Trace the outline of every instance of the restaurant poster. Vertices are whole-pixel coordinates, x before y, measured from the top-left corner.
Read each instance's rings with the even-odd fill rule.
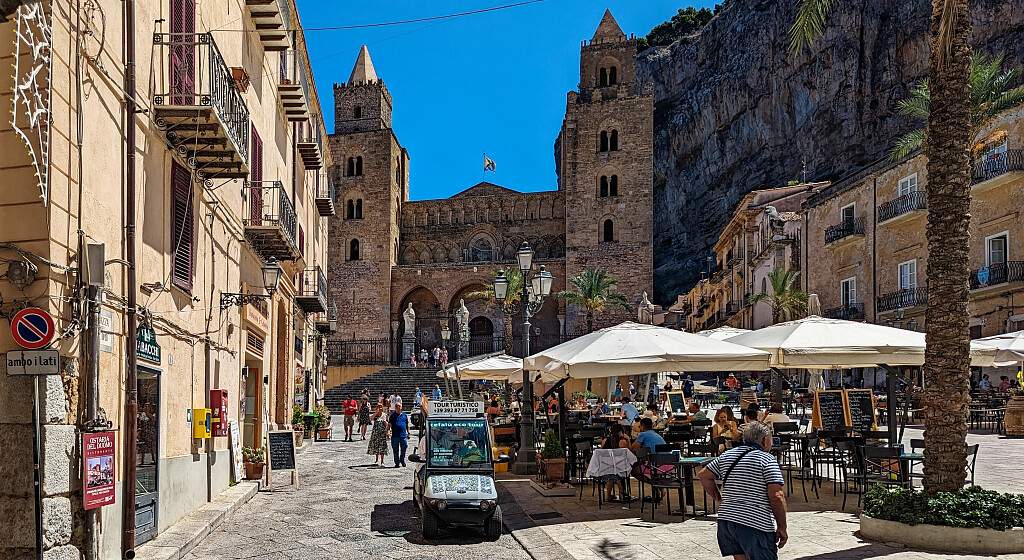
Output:
[[[88,510],[97,508],[115,503],[115,432],[110,431],[91,433],[84,433],[82,446],[85,477],[83,494],[84,508]]]

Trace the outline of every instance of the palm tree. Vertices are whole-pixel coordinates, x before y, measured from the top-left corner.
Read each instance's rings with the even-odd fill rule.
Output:
[[[568,281],[576,289],[558,292],[555,297],[563,299],[567,302],[582,308],[585,312],[588,333],[593,331],[594,316],[611,307],[616,307],[629,311],[631,306],[627,299],[621,294],[615,291],[617,280],[603,269],[585,269]]]
[[[1003,56],[989,57],[982,55],[973,55],[971,63],[970,81],[971,101],[970,136],[975,141],[979,138],[983,130],[997,118],[999,114],[1024,102],[1024,86],[1014,85],[1019,82],[1021,73],[1018,68],[1003,70]],[[930,90],[927,80],[914,86],[909,97],[899,102],[898,109],[901,114],[916,119],[927,121],[930,114]],[[897,160],[922,147],[926,138],[925,129],[921,128],[910,132],[899,138],[892,151],[892,159]],[[971,147],[974,155],[981,147],[981,143]]]
[[[483,300],[490,305],[500,306],[504,318],[503,331],[503,343],[505,354],[512,356],[513,340],[513,325],[521,310],[519,306],[523,284],[523,275],[517,266],[510,266],[499,269],[508,282],[506,297],[501,303],[496,301],[493,284],[487,285],[482,289],[467,293],[464,297],[468,300]]]
[[[765,302],[771,307],[773,324],[785,320],[789,320],[804,313],[807,307],[808,295],[796,288],[799,272],[777,267],[767,277],[771,287],[771,293],[763,292],[753,295],[752,303]]]
[[[962,488],[966,475],[966,439],[970,370],[968,312],[970,192],[971,152],[975,138],[972,134],[971,51],[969,42],[971,25],[968,0],[932,0],[930,23],[929,94],[926,154],[928,213],[926,231],[928,243],[928,303],[926,309],[926,344],[924,374],[930,381],[925,396],[926,408],[924,440],[929,452],[925,459],[923,484],[926,492],[954,491]],[[835,0],[801,0],[796,22],[790,32],[790,45],[793,52],[801,50],[821,34]]]

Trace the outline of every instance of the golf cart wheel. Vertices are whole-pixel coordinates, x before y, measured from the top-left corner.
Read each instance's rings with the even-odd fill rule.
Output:
[[[421,519],[423,537],[426,539],[435,539],[439,533],[439,520],[435,514],[428,509],[424,509]]]
[[[501,507],[497,506],[493,515],[485,522],[485,534],[488,539],[494,541],[499,539],[502,533],[503,527]]]

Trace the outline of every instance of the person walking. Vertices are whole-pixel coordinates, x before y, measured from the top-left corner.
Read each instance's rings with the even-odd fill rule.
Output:
[[[406,467],[405,458],[408,447],[408,416],[402,412],[402,404],[399,402],[395,404],[395,409],[390,414],[388,422],[390,437],[391,447],[395,464],[394,467]]]
[[[687,373],[684,378],[682,382],[682,390],[684,398],[684,401],[687,405],[692,402],[694,395],[694,383],[689,373]]]
[[[361,397],[359,407],[357,418],[359,426],[359,430],[361,435],[361,439],[365,441],[367,429],[371,422],[370,420],[371,412],[368,395],[364,391],[364,395]]]
[[[344,441],[352,441],[355,418],[358,411],[358,402],[350,396],[347,396],[342,402],[342,410],[344,417]]]
[[[442,397],[442,392],[439,386],[440,385],[435,384],[435,387],[432,392],[432,400],[436,401],[440,401]]]
[[[446,348],[442,348],[441,351],[441,366],[444,367],[446,366],[449,360],[449,356],[448,349]]]
[[[771,448],[772,438],[771,430],[761,422],[750,422],[742,427],[743,445],[726,451],[712,461],[698,473],[698,479],[706,492],[719,504],[717,538],[721,554],[725,556],[733,556],[735,560],[777,560],[779,551],[788,541],[784,481],[781,470],[774,457],[765,450]],[[722,482],[720,491],[716,482],[719,478]]]
[[[440,363],[441,351],[439,347],[435,346],[433,349],[431,357],[432,361],[432,365],[435,367],[439,365]]]
[[[375,455],[375,466],[384,466],[384,461],[388,448],[387,433],[388,435],[388,424],[383,405],[378,404],[371,418],[372,425],[372,429],[366,454]]]
[[[403,404],[401,396],[396,393],[392,393],[388,399],[388,408],[389,412],[393,412]]]
[[[423,397],[423,393],[420,387],[418,386],[417,385],[415,393],[413,406],[415,406],[421,403]]]

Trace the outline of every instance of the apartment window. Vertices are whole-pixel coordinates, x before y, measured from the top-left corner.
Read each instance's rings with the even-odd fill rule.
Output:
[[[918,177],[916,173],[914,173],[899,180],[897,194],[900,197],[909,195],[918,191]]]
[[[856,283],[856,277],[852,277],[846,279],[841,282],[841,302],[843,306],[849,306],[854,304],[857,302]]]
[[[193,276],[195,257],[194,226],[194,212],[193,185],[191,173],[174,160],[171,170],[172,212],[170,239],[171,244],[172,264],[171,278],[172,284],[184,290],[191,292],[193,285]]]
[[[987,237],[985,241],[986,245],[986,265],[992,267],[1005,266],[1008,259],[1008,232],[1003,232],[998,235]]]
[[[917,288],[917,272],[916,259],[898,264],[899,284],[900,290],[907,290]]]
[[[840,211],[841,215],[841,219],[843,223],[853,222],[855,218],[855,204],[849,204],[849,205],[842,207]]]

